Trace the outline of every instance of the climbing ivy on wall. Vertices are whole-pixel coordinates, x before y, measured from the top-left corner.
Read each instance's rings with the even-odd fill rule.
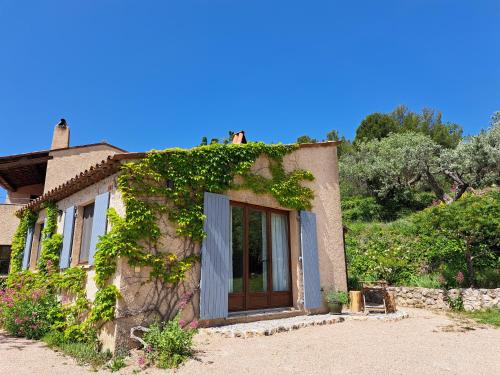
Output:
[[[33,226],[37,218],[37,214],[30,210],[24,210],[20,218],[20,222],[13,237],[12,242],[11,249],[11,253],[10,274],[16,274],[22,270],[22,265],[23,255],[28,229]]]
[[[57,269],[59,265],[60,252],[62,244],[63,238],[61,234],[56,233],[57,229],[58,208],[54,202],[48,202],[45,206],[45,212],[46,218],[44,227],[42,233],[41,253],[38,262],[38,268],[40,272],[48,272],[50,268]]]
[[[120,217],[113,208],[109,210],[109,218],[113,228],[99,240],[95,256],[96,282],[102,288],[116,270],[116,256],[126,256],[130,265],[151,267],[150,277],[161,277],[164,282],[174,284],[182,280],[197,259],[193,253],[180,259],[176,254],[151,251],[156,249],[161,232],[158,222],[159,216],[166,215],[169,221],[175,225],[177,235],[186,237],[199,243],[205,235],[203,228],[203,202],[204,192],[222,193],[230,189],[249,189],[258,194],[270,194],[284,207],[300,210],[310,208],[313,195],[312,190],[301,185],[302,181],[315,179],[311,173],[300,169],[287,173],[283,166],[283,157],[297,149],[297,145],[269,145],[260,142],[241,145],[226,145],[214,144],[188,149],[170,149],[163,151],[151,151],[145,158],[123,165],[118,184],[126,210],[125,218]],[[271,178],[263,177],[251,171],[251,167],[260,156],[268,157]],[[242,182],[234,183],[236,175],[242,177]],[[144,243],[148,243],[148,249],[143,248]]]

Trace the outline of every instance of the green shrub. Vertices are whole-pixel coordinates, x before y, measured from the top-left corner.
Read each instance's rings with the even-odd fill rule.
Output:
[[[458,297],[449,297],[448,299],[448,303],[452,311],[456,311],[456,312],[464,310],[463,299],[461,295],[456,296]]]
[[[125,367],[126,367],[125,358],[125,356],[120,354],[118,354],[112,358],[107,367],[109,368],[111,372],[119,371],[121,369]]]
[[[475,283],[476,287],[481,288],[489,288],[491,289],[496,288],[500,288],[500,269],[484,269],[476,272],[475,277]]]
[[[443,286],[440,280],[440,279],[439,275],[431,274],[423,274],[419,275],[412,275],[409,279],[409,280],[406,284],[406,286],[412,286],[426,288],[440,288]]]
[[[424,282],[436,285],[437,277],[442,279],[439,283],[449,288],[470,286],[475,281],[476,286],[491,287],[499,285],[498,272],[500,261],[500,235],[500,190],[496,190],[480,196],[466,194],[459,200],[448,205],[440,204],[390,223],[367,223],[355,222],[349,223],[346,238],[346,251],[349,277],[352,281],[359,280],[374,280],[383,279],[394,285],[407,285]],[[422,281],[419,277],[427,274],[437,275],[435,281],[428,280]],[[467,258],[473,266],[475,277],[472,281],[467,265]],[[457,282],[457,276],[461,272],[465,277],[462,282]]]
[[[144,340],[148,345],[145,349],[149,360],[160,368],[173,368],[177,367],[188,359],[192,355],[193,349],[193,338],[197,331],[197,322],[194,321],[189,324],[181,319],[179,313],[174,319],[163,323],[155,323],[150,326],[148,331],[144,336]]]
[[[349,197],[341,200],[341,205],[343,220],[347,222],[358,221],[362,221],[366,222],[373,221],[379,221],[381,218],[382,206],[378,204],[374,198],[370,197]]]
[[[344,305],[348,304],[348,295],[346,292],[340,291],[336,291],[330,290],[332,291],[328,291],[325,295],[325,300],[328,304],[335,303],[340,303]]]

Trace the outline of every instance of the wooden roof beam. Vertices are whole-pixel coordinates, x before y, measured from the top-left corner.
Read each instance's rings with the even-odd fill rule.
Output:
[[[7,170],[9,169],[35,165],[45,163],[50,159],[53,157],[49,156],[42,156],[44,157],[28,158],[23,158],[19,160],[10,162],[2,163],[0,163],[0,170]]]
[[[8,190],[14,192],[18,189],[17,188],[6,180],[6,178],[0,174],[0,185],[4,187]]]

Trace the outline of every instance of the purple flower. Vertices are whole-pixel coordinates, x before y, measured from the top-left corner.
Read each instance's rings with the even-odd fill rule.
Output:
[[[189,324],[189,326],[190,328],[195,329],[198,327],[198,321],[194,320]]]
[[[187,322],[183,319],[179,320],[179,325],[182,329],[185,325],[186,327]]]
[[[456,274],[455,279],[458,284],[462,284],[463,283],[465,279],[464,274],[460,271]]]
[[[146,347],[145,350],[147,353],[151,353],[153,350],[153,349],[150,345]]]
[[[138,357],[137,361],[138,365],[142,367],[143,366],[145,365],[146,361],[146,359],[145,358],[141,356],[142,357]]]

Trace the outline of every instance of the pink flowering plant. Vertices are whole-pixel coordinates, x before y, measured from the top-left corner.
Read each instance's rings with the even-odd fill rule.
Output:
[[[49,332],[56,316],[59,305],[54,295],[43,289],[20,290],[12,288],[7,288],[4,290],[0,291],[0,325],[10,333],[16,336],[25,337],[32,339],[38,339]]]
[[[181,300],[179,306],[179,311],[174,319],[164,322],[158,322],[154,323],[149,327],[149,331],[144,335],[144,339],[147,345],[144,349],[146,358],[152,363],[161,368],[176,368],[193,355],[193,339],[198,331],[198,324],[197,320],[189,321],[181,319],[181,313],[192,297],[194,293],[187,293]]]

